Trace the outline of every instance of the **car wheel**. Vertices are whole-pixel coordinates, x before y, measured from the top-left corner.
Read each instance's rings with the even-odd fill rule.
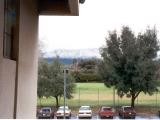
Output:
[[[51,119],[54,119],[54,116],[52,116]]]
[[[121,114],[119,112],[119,118],[121,118]]]
[[[122,119],[125,119],[124,113],[122,116]]]

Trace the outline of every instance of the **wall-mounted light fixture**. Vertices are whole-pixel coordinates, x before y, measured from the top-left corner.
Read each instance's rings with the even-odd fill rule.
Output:
[[[83,4],[85,1],[86,0],[79,0],[79,3]]]

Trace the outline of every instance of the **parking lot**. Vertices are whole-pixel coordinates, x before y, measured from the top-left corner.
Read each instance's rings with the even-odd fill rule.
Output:
[[[140,120],[144,120],[149,119],[147,120],[152,119],[160,119],[159,117],[155,115],[156,116],[138,116],[140,115],[136,116],[136,118],[134,119]],[[97,119],[101,119],[97,116],[99,115],[93,115],[92,118],[93,120]],[[74,115],[72,115],[71,119],[78,119],[78,116]],[[115,116],[114,119],[120,119],[119,116]]]
[[[152,119],[160,119],[158,115],[158,113],[154,113],[150,114],[152,113],[147,113],[139,112],[138,114],[137,112],[135,119],[140,120],[144,120],[149,119],[147,120]],[[71,114],[71,119],[79,119],[78,116],[78,115],[77,111],[72,111]],[[93,120],[97,119],[101,119],[100,118],[97,112],[95,111],[93,111],[92,114],[92,118]],[[113,118],[114,119],[121,119],[118,114],[117,112],[116,112]],[[54,114],[54,119],[57,119],[55,113]],[[38,119],[38,116],[37,117]]]
[[[135,119],[138,120],[145,120],[156,119],[160,119],[157,115],[151,115],[145,116],[141,115],[137,115]],[[94,114],[93,114],[92,118],[93,120],[98,119],[100,119],[98,115]],[[71,119],[78,119],[78,116],[77,115],[73,115],[72,113]],[[120,120],[119,116],[114,116],[114,119],[118,120],[119,118]],[[56,119],[56,118],[57,117],[53,118]]]

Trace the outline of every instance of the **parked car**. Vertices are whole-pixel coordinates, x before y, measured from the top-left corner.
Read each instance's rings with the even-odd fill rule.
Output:
[[[90,106],[81,106],[79,110],[78,116],[79,120],[81,118],[90,118],[91,120],[92,116],[92,111]]]
[[[122,106],[119,111],[119,116],[124,119],[124,118],[128,118],[135,119],[136,115],[136,113],[134,109],[135,108],[133,108],[130,106]]]
[[[38,115],[37,115],[39,119],[44,118],[49,118],[54,119],[54,113],[50,107],[43,107],[43,109],[42,107],[38,113]]]
[[[115,114],[113,109],[110,107],[102,106],[99,111],[99,113],[98,113],[100,118],[103,119],[104,118],[108,118],[113,119],[114,115]]]
[[[66,118],[70,119],[71,117],[71,111],[68,106],[63,107],[65,106],[60,106],[57,111],[56,114],[57,119],[62,118],[64,118],[64,108],[65,110],[65,118]]]

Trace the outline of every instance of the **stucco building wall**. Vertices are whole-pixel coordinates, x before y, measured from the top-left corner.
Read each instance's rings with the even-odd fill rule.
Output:
[[[38,27],[38,20],[37,1],[35,0],[20,0],[19,3],[19,23],[17,27],[19,27],[19,31],[17,31],[19,36],[17,38],[19,42],[15,41],[18,48],[16,52],[18,56],[17,60],[11,60],[3,57],[3,50],[4,28],[4,0],[1,0],[0,3],[0,118],[36,118],[36,114],[37,92],[37,69],[38,59],[37,55]]]
[[[13,118],[14,108],[14,95],[15,85],[16,69],[16,61],[11,60],[3,58],[3,39],[4,23],[4,0],[0,0],[0,118]]]

